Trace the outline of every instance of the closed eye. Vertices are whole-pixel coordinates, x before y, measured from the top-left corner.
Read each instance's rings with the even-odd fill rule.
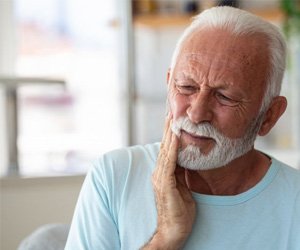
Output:
[[[175,77],[174,82],[175,83],[174,85],[176,89],[177,89],[179,93],[185,95],[189,95],[194,93],[198,91],[199,89],[198,85],[195,83],[193,79],[176,79]]]
[[[216,97],[220,104],[221,103],[222,105],[231,106],[236,106],[238,103],[239,102],[235,100],[230,97],[219,92],[217,92],[216,95]]]
[[[197,91],[198,91],[198,88],[196,86],[192,85],[176,85],[176,87],[181,94],[183,94],[187,95],[192,94]]]
[[[181,84],[183,85],[177,84],[179,85],[176,85],[177,90],[178,88],[179,93],[180,93],[184,95],[189,95],[194,93],[198,91],[200,89],[197,86],[189,84]]]

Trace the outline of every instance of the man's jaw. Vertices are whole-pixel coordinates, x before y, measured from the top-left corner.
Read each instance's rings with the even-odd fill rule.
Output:
[[[205,170],[212,169],[224,166],[235,159],[243,155],[253,148],[254,141],[257,133],[250,126],[244,137],[236,139],[231,139],[223,135],[215,128],[211,124],[205,123],[201,125],[191,124],[189,120],[185,117],[181,117],[172,123],[172,130],[180,139],[181,146],[179,150],[178,159],[178,163],[179,165],[192,170]],[[198,140],[203,142],[202,146],[196,143]],[[251,126],[256,127],[257,121]],[[212,142],[214,143],[208,143],[207,141]]]

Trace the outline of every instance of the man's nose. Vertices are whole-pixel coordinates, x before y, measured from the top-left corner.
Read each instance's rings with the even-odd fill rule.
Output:
[[[201,94],[199,93],[198,95],[193,97],[190,102],[189,106],[186,111],[190,121],[196,124],[203,122],[211,122],[213,116],[211,99],[212,97],[207,94]]]

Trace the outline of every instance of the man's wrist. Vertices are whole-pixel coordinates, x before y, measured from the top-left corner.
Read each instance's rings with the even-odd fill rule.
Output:
[[[156,232],[145,246],[140,249],[145,250],[172,250],[181,249],[182,244],[183,246],[184,241],[170,240],[166,240],[162,235],[157,232]]]

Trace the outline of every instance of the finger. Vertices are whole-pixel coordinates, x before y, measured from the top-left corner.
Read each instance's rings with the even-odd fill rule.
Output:
[[[169,116],[167,117],[166,117],[164,133],[163,138],[161,143],[159,152],[156,165],[156,173],[157,175],[161,175],[161,171],[163,170],[163,163],[164,163],[167,156],[168,149],[169,147],[170,127],[170,123],[171,121]]]
[[[170,175],[174,175],[176,167],[178,152],[179,139],[178,138],[175,134],[171,132],[170,139],[171,140],[170,142],[169,151],[168,149],[167,163],[166,174]]]
[[[165,137],[167,133],[167,132],[169,129],[171,120],[171,116],[170,113],[166,116],[165,120],[164,131],[162,140],[162,144],[165,140]]]
[[[168,149],[168,153],[166,159],[165,157],[165,162],[163,171],[162,176],[162,181],[166,184],[166,188],[176,188],[176,181],[175,172],[177,160],[177,156],[178,148],[179,141],[176,135],[170,131],[170,145]]]
[[[165,126],[165,128],[163,140],[161,144],[159,153],[156,165],[156,168],[153,175],[153,179],[154,185],[159,186],[160,186],[160,190],[163,191],[163,184],[166,184],[165,180],[166,172],[170,175],[172,171],[174,172],[174,170],[169,171],[168,170],[169,168],[174,169],[174,167],[173,166],[169,166],[169,164],[173,164],[174,161],[170,161],[170,149],[172,138],[171,123],[171,121],[172,123],[170,114],[166,119]]]
[[[172,120],[170,120],[168,127],[166,131],[165,140],[164,145],[165,143],[165,147],[164,147],[167,152],[169,152],[171,144],[172,139],[172,135],[173,133],[171,128],[172,126]]]

